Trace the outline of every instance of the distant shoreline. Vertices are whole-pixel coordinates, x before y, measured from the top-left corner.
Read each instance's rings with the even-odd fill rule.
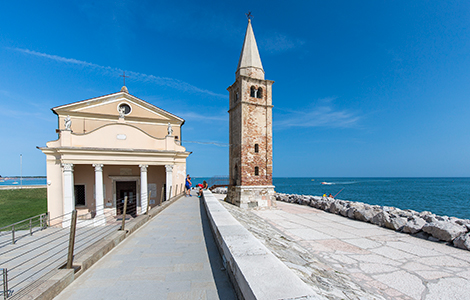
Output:
[[[16,185],[0,185],[0,190],[5,190],[22,189],[26,189],[41,188],[45,188],[48,186],[46,185],[22,185],[24,186]]]
[[[0,176],[0,179],[7,179],[5,178],[14,179],[19,179],[24,178],[22,179],[29,178],[47,178],[47,176],[18,176],[14,175],[16,176]]]

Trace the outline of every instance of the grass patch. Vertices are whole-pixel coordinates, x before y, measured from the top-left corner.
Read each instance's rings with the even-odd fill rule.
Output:
[[[39,214],[47,212],[47,188],[34,188],[32,189],[22,189],[0,190],[0,227],[8,225]]]

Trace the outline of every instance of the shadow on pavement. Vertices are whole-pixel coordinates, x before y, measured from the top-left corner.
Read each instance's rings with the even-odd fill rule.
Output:
[[[203,199],[201,197],[199,200],[199,205],[204,239],[210,263],[211,269],[216,286],[219,299],[238,299],[235,292],[226,270],[223,265],[223,261],[216,244],[213,236],[206,210],[203,203]]]

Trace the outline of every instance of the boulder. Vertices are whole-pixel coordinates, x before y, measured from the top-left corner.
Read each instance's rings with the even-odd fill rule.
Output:
[[[423,211],[418,214],[418,215],[423,218],[427,215],[431,215],[433,214],[429,211]]]
[[[463,249],[470,250],[470,233],[466,233],[461,235],[455,239],[454,240],[453,242],[454,246]]]
[[[464,219],[455,218],[454,224],[455,223],[459,225],[466,226],[468,224],[470,224],[470,220]]]
[[[378,213],[371,219],[371,223],[375,224],[379,226],[384,227],[386,222],[390,222],[390,219],[389,214],[384,211],[382,211]]]
[[[441,221],[438,221],[425,224],[422,229],[423,231],[428,233],[437,239],[442,240],[447,242],[451,241],[460,235],[467,232],[467,228],[459,225],[448,222]]]
[[[349,207],[345,205],[346,206],[342,206],[340,209],[339,214],[345,217],[347,217],[347,212],[349,208]]]
[[[398,231],[402,229],[405,225],[407,222],[407,218],[402,217],[394,215],[391,215],[389,219],[389,221],[385,220],[385,227],[391,229]]]
[[[354,219],[354,213],[357,209],[354,207],[350,207],[347,211],[347,217],[351,219]]]
[[[437,219],[435,214],[427,214],[429,215],[425,215],[421,217],[427,222],[430,223],[435,223],[440,221]]]
[[[363,221],[368,222],[375,216],[376,212],[369,207],[371,206],[364,206],[364,208],[358,209],[354,212],[354,217],[355,219]]]
[[[333,213],[338,214],[343,206],[340,201],[335,201],[331,203],[330,208],[330,212]]]
[[[424,219],[415,216],[405,224],[402,230],[403,232],[413,234],[418,232],[421,231],[426,222]]]

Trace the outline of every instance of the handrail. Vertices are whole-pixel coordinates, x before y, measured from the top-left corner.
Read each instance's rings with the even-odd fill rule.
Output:
[[[0,228],[0,232],[1,231],[6,228],[10,227],[14,225],[16,225],[34,218],[44,216],[48,214],[49,213],[43,213],[20,221],[10,224]]]

